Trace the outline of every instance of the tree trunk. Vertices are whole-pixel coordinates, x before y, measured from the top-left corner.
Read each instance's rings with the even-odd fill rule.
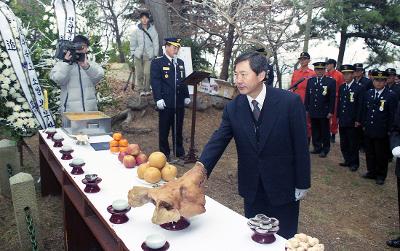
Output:
[[[220,79],[227,80],[229,75],[229,67],[232,54],[232,50],[234,45],[234,37],[235,29],[234,25],[230,24],[229,23],[228,33],[227,40],[226,38],[225,46],[223,54],[223,60],[222,67],[220,75]]]
[[[124,63],[126,62],[125,57],[122,46],[121,36],[120,36],[118,28],[117,28],[115,32],[116,38],[116,42],[119,54],[119,56],[120,60],[119,58],[120,63]]]
[[[304,40],[303,51],[308,51],[310,35],[311,31],[312,15],[312,10],[313,8],[312,1],[308,0],[306,1],[307,15],[307,19],[305,31],[305,36]]]
[[[345,51],[346,47],[347,39],[348,39],[347,32],[347,27],[342,27],[340,34],[340,38],[339,51],[337,62],[337,68],[340,68],[341,64],[342,66]]]
[[[154,18],[154,24],[158,33],[159,38],[160,50],[160,56],[162,53],[162,47],[164,44],[164,39],[170,37],[174,36],[172,29],[170,18],[168,11],[167,5],[165,4],[165,0],[145,0],[145,4],[148,9],[149,9],[151,13]]]
[[[279,64],[278,55],[276,50],[273,50],[274,64],[276,70],[278,85],[281,90],[282,88],[282,73],[281,73]]]

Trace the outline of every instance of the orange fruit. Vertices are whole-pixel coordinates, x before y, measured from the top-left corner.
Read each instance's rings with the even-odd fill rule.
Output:
[[[114,147],[110,147],[110,151],[113,153],[119,153],[119,147],[112,146]]]
[[[128,140],[123,138],[123,140],[122,138],[119,142],[119,146],[126,147],[127,147],[129,143],[128,144]]]
[[[118,147],[119,146],[119,142],[115,140],[111,140],[110,143],[110,148],[113,147]]]
[[[118,132],[117,132],[113,134],[113,139],[117,141],[121,140],[122,138],[122,134]]]
[[[120,152],[126,152],[127,148],[128,147],[122,146],[120,146],[119,149]]]

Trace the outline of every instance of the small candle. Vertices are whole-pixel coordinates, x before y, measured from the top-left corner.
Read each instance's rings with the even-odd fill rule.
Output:
[[[119,200],[115,200],[112,204],[113,209],[118,211],[122,211],[126,209],[127,207],[128,209],[128,202],[126,200],[120,199]]]
[[[61,134],[57,133],[53,136],[54,141],[55,140],[62,140],[63,138]]]
[[[75,158],[77,159],[73,159],[71,163],[73,165],[83,165],[84,164],[84,160],[79,158]]]
[[[71,151],[72,151],[72,147],[68,145],[64,145],[62,148],[62,151],[66,152]]]
[[[145,242],[147,246],[148,247],[152,249],[158,249],[164,246],[166,242],[166,238],[163,235],[159,234],[151,234],[146,237]]]

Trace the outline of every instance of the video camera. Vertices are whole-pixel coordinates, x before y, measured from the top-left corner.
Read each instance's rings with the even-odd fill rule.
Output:
[[[85,53],[78,53],[77,50],[80,50],[84,48],[85,43],[79,42],[75,43],[71,41],[67,40],[59,40],[56,47],[55,57],[68,63],[71,64],[78,62],[82,62],[84,61],[86,56]],[[65,56],[68,51],[70,51],[72,57],[69,61],[65,60]]]

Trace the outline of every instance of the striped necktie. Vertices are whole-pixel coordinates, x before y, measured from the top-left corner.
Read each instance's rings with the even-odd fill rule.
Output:
[[[252,104],[254,108],[253,111],[253,115],[255,120],[258,121],[260,114],[260,110],[258,104],[259,103],[255,100],[252,100]]]

